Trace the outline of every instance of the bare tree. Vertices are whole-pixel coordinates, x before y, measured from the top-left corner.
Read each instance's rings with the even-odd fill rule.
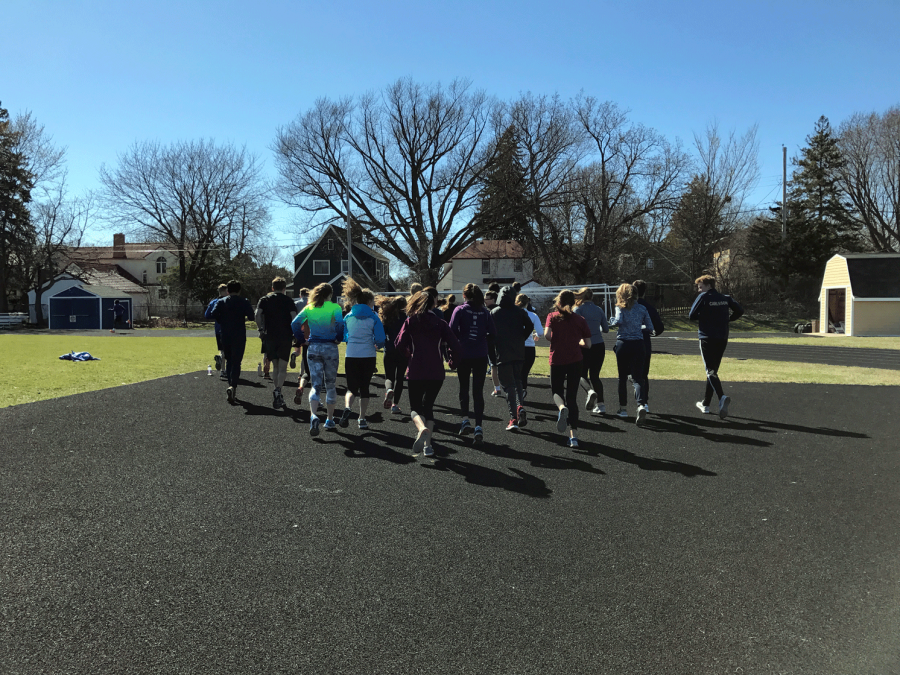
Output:
[[[205,266],[226,261],[246,250],[254,237],[263,234],[268,223],[267,195],[258,158],[241,148],[200,140],[163,146],[156,142],[136,143],[119,158],[118,166],[112,169],[101,167],[100,177],[103,188],[99,198],[108,220],[123,230],[169,245],[178,257],[177,283],[181,296],[182,310],[186,312],[194,281]]]
[[[889,252],[900,252],[900,153],[900,107],[894,106],[882,115],[856,113],[840,125],[838,132],[838,142],[844,161],[839,170],[839,184],[852,204],[851,217],[864,228],[873,247],[878,251]]]
[[[477,234],[472,215],[477,201],[477,187],[486,163],[491,102],[482,91],[470,91],[470,82],[455,79],[448,87],[418,84],[407,78],[398,80],[380,92],[361,95],[355,102],[348,98],[333,102],[323,98],[285,127],[279,128],[273,148],[280,177],[275,191],[286,204],[298,207],[312,216],[308,230],[327,222],[346,220],[345,198],[350,200],[354,238],[365,232],[375,245],[412,270],[420,280],[431,285],[437,281],[441,266],[473,241]]]

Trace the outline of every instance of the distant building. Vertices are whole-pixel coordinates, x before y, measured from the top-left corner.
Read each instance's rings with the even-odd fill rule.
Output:
[[[478,240],[459,253],[443,266],[442,275],[437,287],[439,291],[459,290],[469,283],[484,287],[494,282],[504,285],[518,282],[524,285],[533,279],[533,264],[525,258],[524,249],[518,242],[507,240]]]
[[[819,333],[841,333],[858,336],[900,336],[900,254],[836,254],[827,262],[820,291]]]
[[[335,296],[340,292],[340,286],[346,277],[348,265],[347,258],[347,238],[345,229],[332,225],[326,228],[318,239],[294,254],[294,275],[291,289],[296,298],[300,288],[306,287],[310,289],[323,282],[331,284],[335,289]],[[353,241],[352,276],[361,286],[382,291],[396,291],[390,276],[390,262],[388,258],[361,242]]]

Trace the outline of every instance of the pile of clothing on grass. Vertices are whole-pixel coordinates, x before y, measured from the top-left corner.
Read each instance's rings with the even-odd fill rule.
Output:
[[[61,360],[67,360],[75,362],[84,361],[100,360],[99,358],[93,357],[90,353],[86,352],[77,352],[73,351],[69,353],[61,355],[59,358]]]

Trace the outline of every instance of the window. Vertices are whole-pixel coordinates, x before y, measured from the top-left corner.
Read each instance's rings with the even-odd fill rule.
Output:
[[[348,262],[346,259],[342,259],[341,262],[341,273],[346,274],[347,274],[348,270]]]
[[[158,290],[158,298],[161,300],[167,299],[168,293],[168,291],[166,287],[160,287]]]
[[[146,285],[147,283],[148,275],[146,270],[145,269],[142,273],[142,284]]]
[[[330,237],[327,241],[327,250],[331,251],[334,250],[334,240]]]
[[[654,269],[654,260],[653,258],[650,258],[646,259],[645,264],[646,269]]]
[[[482,259],[481,263],[482,265],[482,273],[483,275],[490,274],[490,259]]]
[[[156,270],[157,274],[166,274],[167,262],[165,256],[159,256],[156,261]]]
[[[522,259],[514,259],[513,264],[513,268],[514,272],[522,272],[523,270],[523,263]]]
[[[313,260],[313,276],[330,276],[330,260]]]

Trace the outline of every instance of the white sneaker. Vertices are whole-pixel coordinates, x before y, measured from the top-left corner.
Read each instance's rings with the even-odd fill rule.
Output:
[[[650,412],[649,404],[644,404],[645,409],[648,415]]]
[[[719,409],[718,414],[721,419],[725,419],[728,415],[728,408],[731,401],[730,397],[726,395],[721,398],[719,402]]]
[[[696,403],[696,407],[704,414],[710,414],[710,410],[709,407],[703,404],[701,400]]]
[[[593,390],[589,390],[587,396],[585,405],[585,409],[589,411],[595,407],[597,396],[596,392]]]
[[[637,426],[641,426],[644,422],[647,414],[647,410],[646,405],[639,405],[637,409],[637,414],[635,422]]]
[[[592,411],[592,414],[605,414],[606,411],[605,404],[601,403],[601,404],[595,406]]]

